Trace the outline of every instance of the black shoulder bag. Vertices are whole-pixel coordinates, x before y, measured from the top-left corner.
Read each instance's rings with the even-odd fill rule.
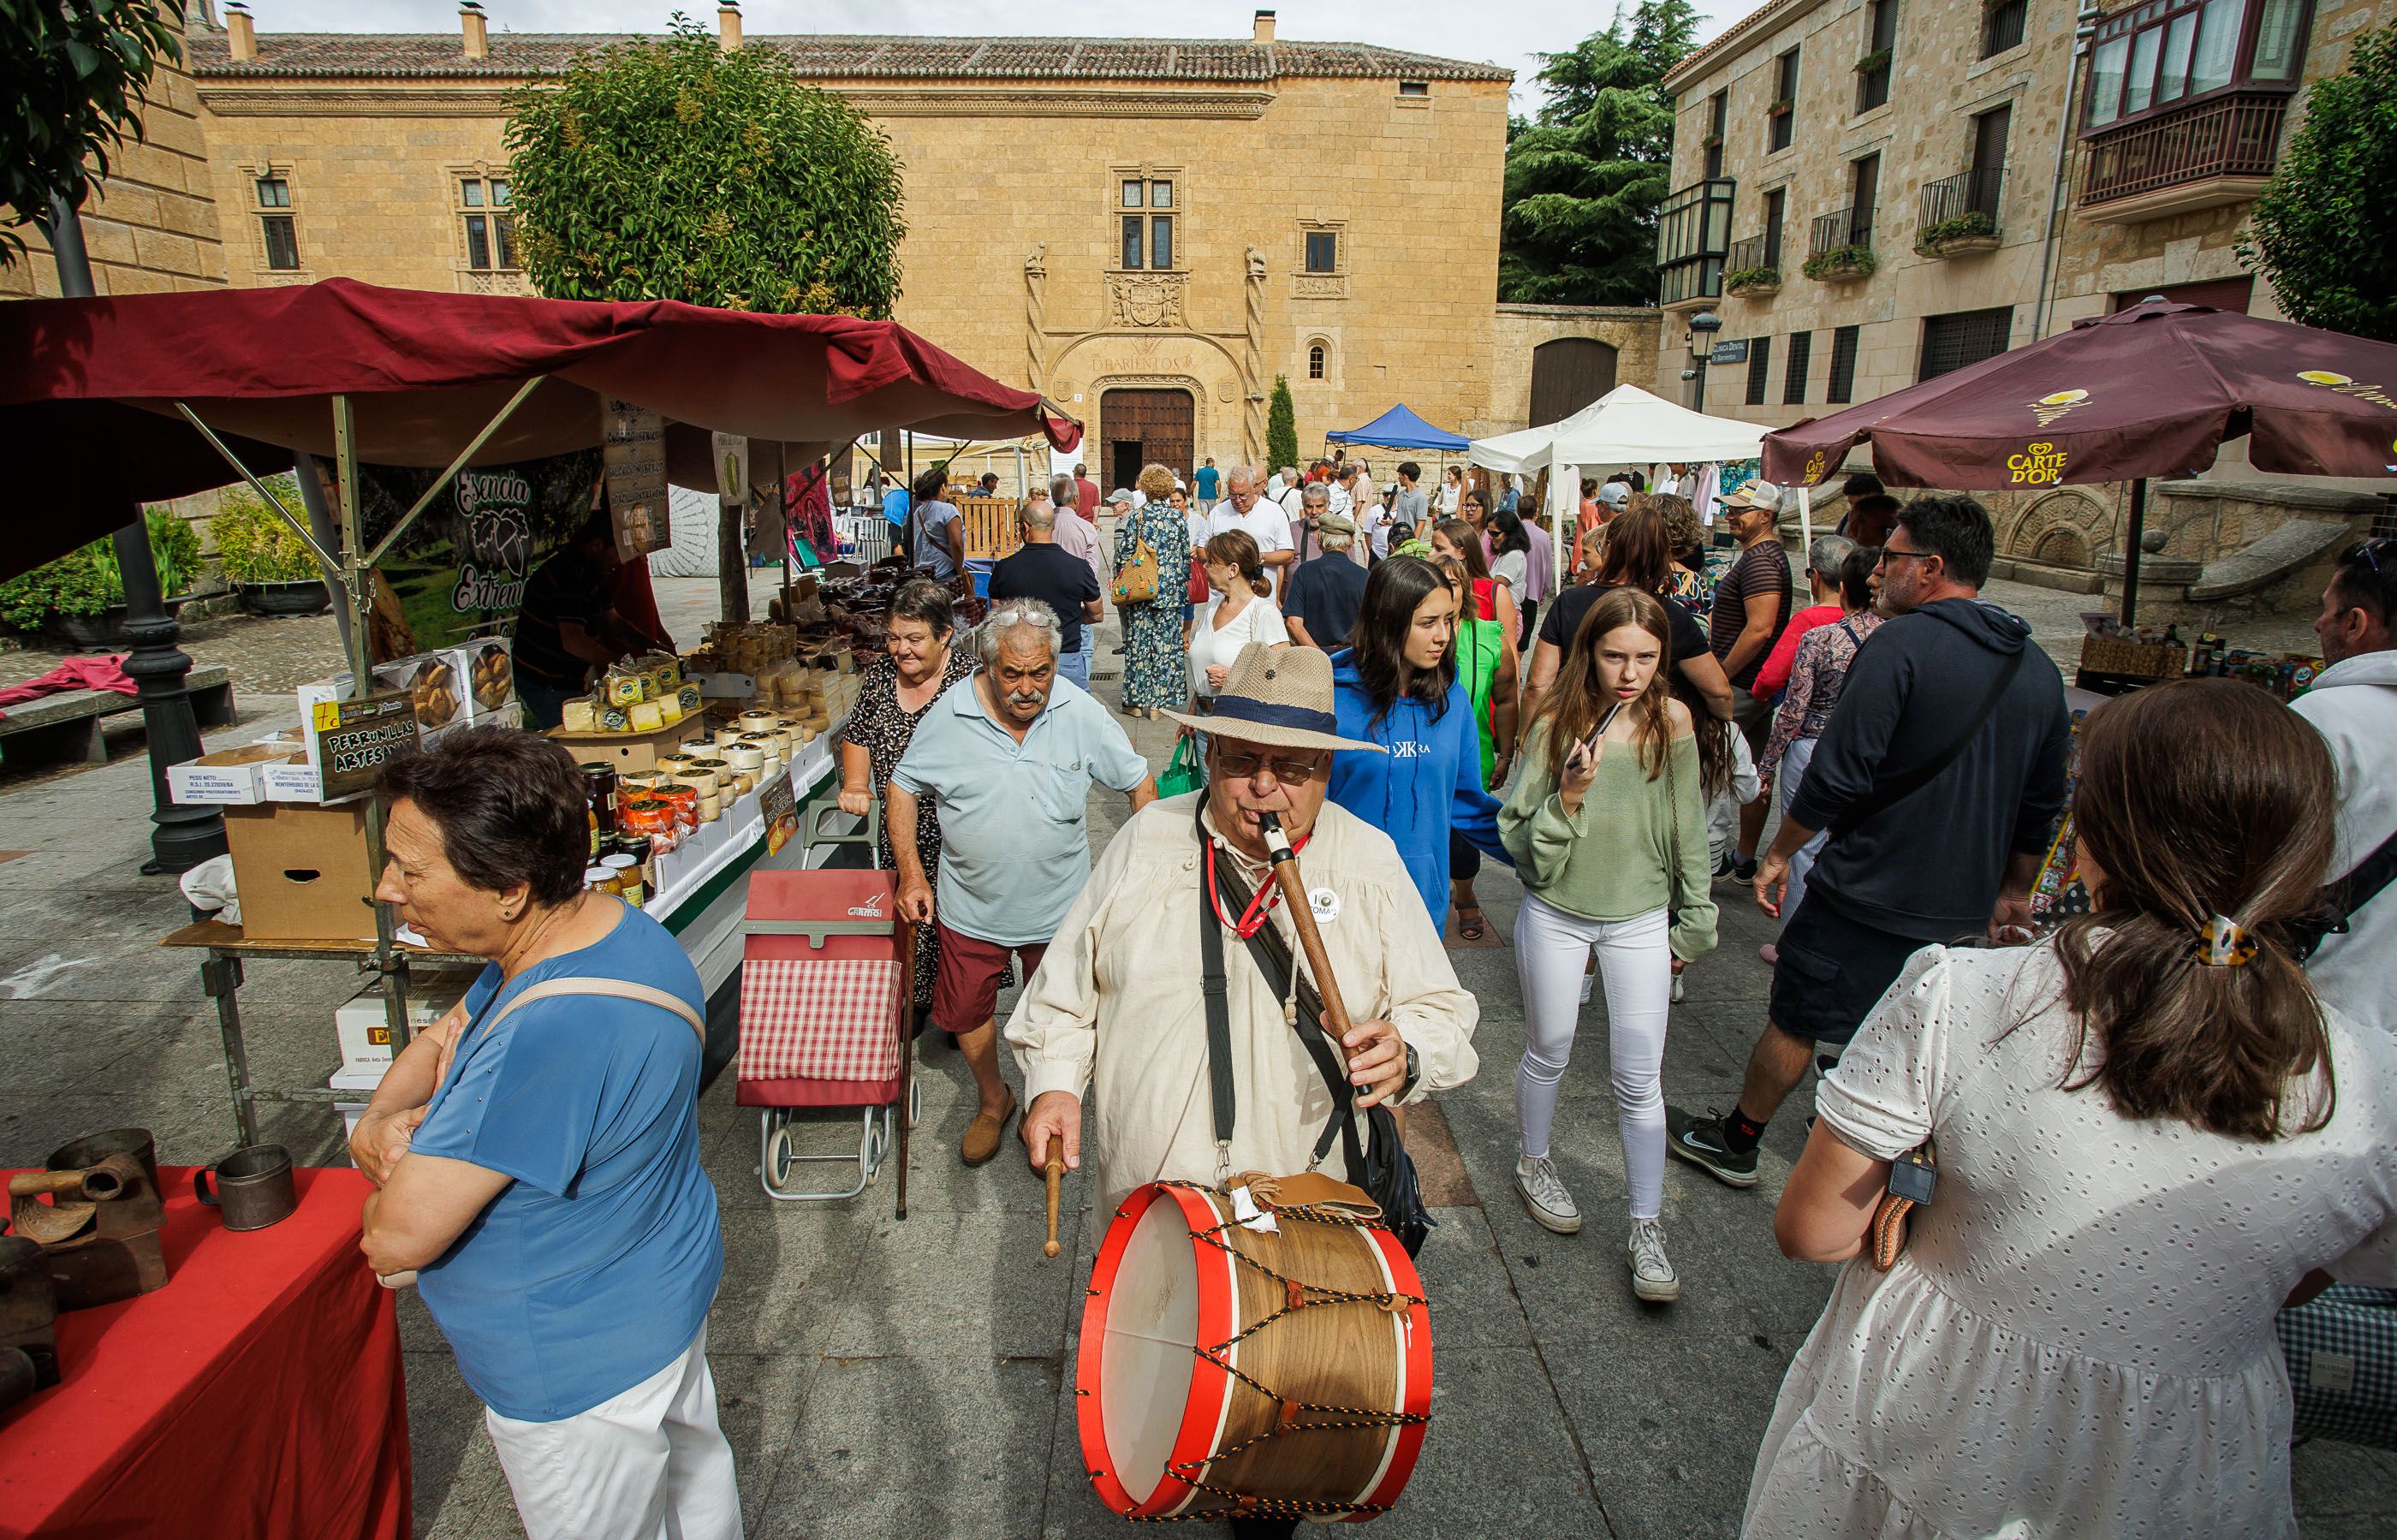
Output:
[[[2350,932],[2351,917],[2397,879],[2397,833],[2393,833],[2351,870],[2323,889],[2320,906],[2314,914],[2283,922],[2294,956],[2300,964],[2308,962],[2328,937]]]
[[[1922,766],[1881,783],[1828,825],[1832,839],[1841,838],[1899,802],[1923,789],[1948,769],[1992,719],[1995,710],[2022,666],[2024,653],[2017,651],[2007,658],[1989,689],[1973,710],[1962,731]]]
[[[1413,1162],[1404,1148],[1393,1114],[1385,1104],[1367,1108],[1368,1136],[1361,1149],[1354,1120],[1354,1089],[1319,1025],[1323,1002],[1302,974],[1297,984],[1295,1032],[1325,1081],[1334,1105],[1333,1116],[1315,1144],[1309,1169],[1319,1166],[1336,1137],[1344,1142],[1348,1168],[1382,1212],[1385,1223],[1412,1256],[1417,1255],[1434,1221],[1424,1205]],[[1228,984],[1216,903],[1228,914],[1243,914],[1254,894],[1242,889],[1226,863],[1217,863],[1214,904],[1202,885],[1199,891],[1203,1001],[1207,1023],[1213,1130],[1221,1161],[1225,1159],[1237,1118],[1228,1029]],[[1269,923],[1247,940],[1250,953],[1278,998],[1290,998],[1292,963],[1288,944]],[[1210,838],[1202,826],[1198,834],[1202,843]]]

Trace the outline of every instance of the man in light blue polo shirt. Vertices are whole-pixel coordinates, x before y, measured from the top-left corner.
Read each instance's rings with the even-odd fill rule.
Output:
[[[966,1165],[980,1165],[995,1156],[1017,1101],[1001,1075],[996,1046],[995,1004],[1011,956],[1020,958],[1028,979],[1088,876],[1090,853],[1084,810],[1093,780],[1127,794],[1134,812],[1158,796],[1154,778],[1111,714],[1079,687],[1056,676],[1062,631],[1055,611],[1039,600],[1006,600],[974,634],[982,671],[944,691],[919,723],[887,787],[888,822],[900,876],[897,907],[916,924],[937,923],[942,943],[931,1008],[932,1024],[952,1033],[976,1078],[981,1105],[959,1147]],[[944,834],[936,890],[917,854],[915,830],[923,801],[935,804]]]

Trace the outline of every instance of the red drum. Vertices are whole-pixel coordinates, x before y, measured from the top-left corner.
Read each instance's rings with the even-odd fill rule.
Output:
[[[1275,1231],[1252,1229],[1235,1219],[1233,1199],[1190,1184],[1158,1182],[1133,1190],[1112,1221],[1094,1267],[1082,1322],[1077,1385],[1079,1437],[1086,1466],[1102,1503],[1127,1518],[1240,1516],[1370,1519],[1390,1508],[1412,1474],[1429,1418],[1433,1352],[1427,1306],[1416,1271],[1399,1242],[1383,1227],[1333,1207],[1268,1209]]]

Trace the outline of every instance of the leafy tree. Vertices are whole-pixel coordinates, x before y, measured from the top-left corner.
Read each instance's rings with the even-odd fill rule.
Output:
[[[1544,55],[1538,78],[1547,98],[1534,119],[1510,121],[1501,230],[1499,297],[1511,302],[1638,304],[1654,299],[1656,209],[1669,189],[1674,103],[1659,84],[1666,73],[1690,52],[1699,17],[1689,0],[1642,0],[1627,29],[1620,12],[1609,27],[1565,52]]]
[[[904,235],[902,168],[884,136],[843,99],[801,84],[788,57],[766,45],[729,51],[678,11],[668,37],[623,43],[574,60],[558,86],[528,87],[513,99],[506,135],[518,251],[535,288],[552,298],[623,301],[665,298],[727,309],[888,317],[900,290],[899,246]]]
[[[1286,376],[1278,374],[1269,398],[1266,449],[1269,470],[1300,463],[1293,402]]]
[[[2238,249],[2243,264],[2266,276],[2283,311],[2297,322],[2381,341],[2397,341],[2397,231],[2389,215],[2389,189],[2397,180],[2397,25],[2358,38],[2345,71],[2317,81],[2310,94],[2305,121],[2285,148],[2270,183],[2254,206],[2247,238]]]
[[[0,267],[13,264],[28,248],[18,228],[49,217],[53,196],[79,208],[94,183],[109,172],[109,150],[122,144],[127,134],[141,137],[141,114],[158,57],[180,61],[181,48],[169,20],[177,11],[152,0],[0,0],[0,101],[15,104],[0,108],[0,197],[8,206],[0,224]]]

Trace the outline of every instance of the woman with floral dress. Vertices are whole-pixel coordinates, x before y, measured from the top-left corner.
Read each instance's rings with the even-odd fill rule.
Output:
[[[1114,569],[1120,574],[1145,541],[1158,564],[1155,597],[1117,606],[1124,632],[1126,662],[1121,699],[1124,711],[1134,716],[1152,716],[1160,707],[1181,708],[1188,694],[1183,611],[1191,562],[1190,533],[1186,515],[1168,504],[1175,485],[1173,472],[1160,464],[1149,464],[1138,478],[1144,505],[1118,524]]]

